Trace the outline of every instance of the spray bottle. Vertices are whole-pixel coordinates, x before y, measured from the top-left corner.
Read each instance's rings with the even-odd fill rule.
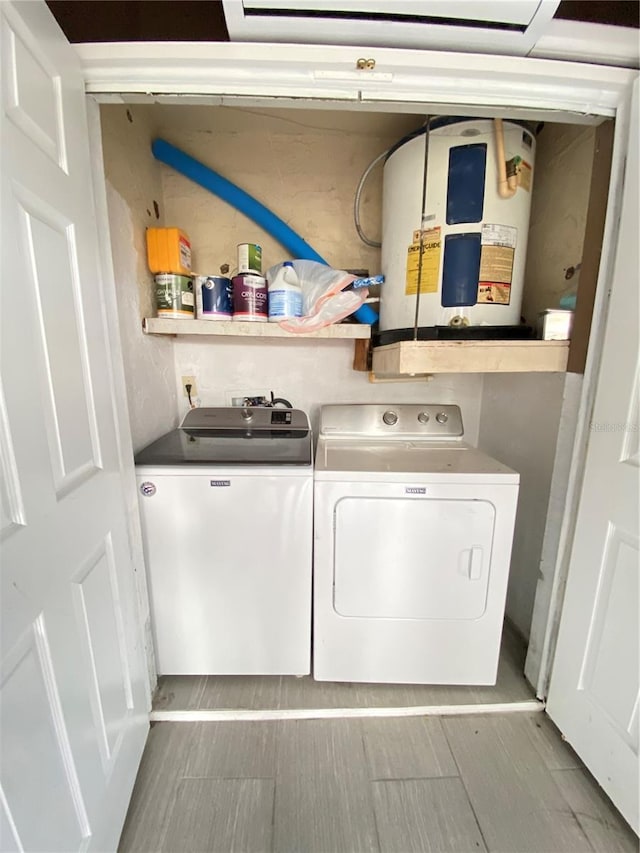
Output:
[[[279,322],[284,320],[303,316],[303,296],[298,276],[291,261],[285,261],[268,287],[268,299],[269,305],[268,309],[270,322]]]

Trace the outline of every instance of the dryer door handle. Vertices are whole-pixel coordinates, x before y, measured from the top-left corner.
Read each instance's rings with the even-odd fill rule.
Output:
[[[483,550],[481,547],[475,546],[469,550],[468,575],[470,580],[478,580],[482,578],[483,558]]]

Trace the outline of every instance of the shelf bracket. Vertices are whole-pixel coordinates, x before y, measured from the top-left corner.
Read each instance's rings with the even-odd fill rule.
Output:
[[[367,372],[371,370],[372,358],[372,348],[370,339],[356,339],[354,343],[354,352],[353,371]]]

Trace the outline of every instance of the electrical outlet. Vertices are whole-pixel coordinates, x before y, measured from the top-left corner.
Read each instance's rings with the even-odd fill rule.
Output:
[[[198,395],[196,381],[195,376],[181,376],[182,382],[183,396],[188,397],[190,392],[191,399],[194,400]],[[190,383],[191,387],[190,391],[188,394],[186,386]]]

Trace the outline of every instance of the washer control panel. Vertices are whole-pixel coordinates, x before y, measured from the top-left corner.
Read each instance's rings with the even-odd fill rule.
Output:
[[[234,430],[245,430],[250,429],[254,431],[264,430],[268,432],[310,429],[308,418],[302,410],[276,407],[248,406],[234,407],[202,407],[189,410],[180,426],[182,429],[211,431],[218,430],[228,432]]]
[[[322,407],[320,415],[320,434],[339,436],[387,437],[411,439],[415,438],[452,439],[462,437],[464,430],[459,406],[450,404],[356,404],[352,405],[330,405]]]

